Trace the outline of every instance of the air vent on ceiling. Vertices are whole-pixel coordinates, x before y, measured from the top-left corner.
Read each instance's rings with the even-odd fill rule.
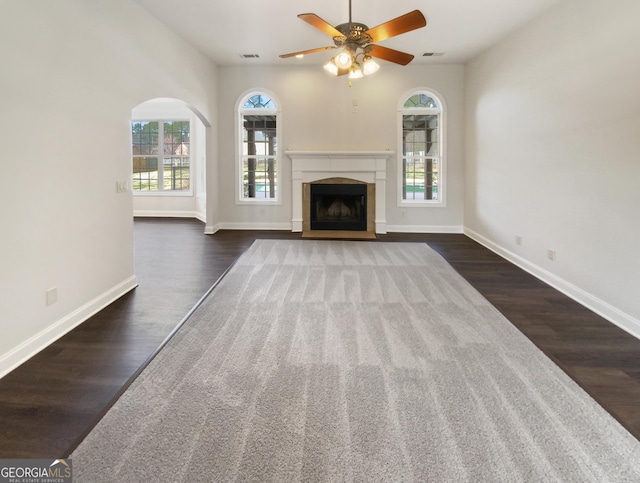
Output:
[[[444,56],[444,53],[432,52],[427,52],[422,54],[423,57],[433,57]]]
[[[240,54],[241,59],[242,58],[249,59],[255,58],[259,58],[259,55],[257,54]]]

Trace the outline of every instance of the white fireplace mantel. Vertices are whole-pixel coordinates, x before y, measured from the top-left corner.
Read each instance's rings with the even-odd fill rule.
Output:
[[[292,161],[292,232],[301,232],[303,223],[303,183],[309,183],[326,178],[337,177],[349,178],[368,183],[375,183],[375,233],[386,234],[386,172],[387,160],[395,153],[391,151],[285,151]]]

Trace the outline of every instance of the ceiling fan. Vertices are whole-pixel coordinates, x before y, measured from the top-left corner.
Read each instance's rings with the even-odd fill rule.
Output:
[[[308,54],[340,48],[343,49],[324,66],[326,70],[335,75],[342,75],[349,74],[349,78],[356,78],[376,72],[379,66],[373,61],[373,57],[406,66],[414,57],[413,55],[378,45],[377,42],[426,26],[426,19],[418,9],[372,28],[362,23],[352,22],[351,7],[351,0],[349,0],[349,22],[338,25],[334,27],[315,14],[311,13],[298,14],[299,18],[333,38],[334,45],[280,55],[281,58],[298,57]]]

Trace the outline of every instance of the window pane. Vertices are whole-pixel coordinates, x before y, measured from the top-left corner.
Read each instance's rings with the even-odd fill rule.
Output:
[[[269,96],[262,94],[256,94],[245,100],[240,111],[242,123],[240,138],[242,185],[241,199],[277,199],[277,116],[273,114],[261,114],[255,109],[276,110],[276,105]]]
[[[190,125],[189,121],[167,120],[169,121],[132,121],[133,184],[133,190],[138,191],[190,190]],[[164,154],[161,170],[158,165],[160,153]]]
[[[245,115],[243,118],[243,154],[274,155],[277,147],[276,130],[276,120],[275,116],[251,116]]]
[[[165,190],[188,190],[190,187],[190,162],[189,157],[176,156],[176,157],[163,158],[163,186]]]
[[[419,159],[410,158],[406,160],[405,169],[405,194],[407,199],[424,199],[424,160]]]
[[[276,116],[262,116],[244,115],[243,120],[243,153],[246,157],[243,162],[243,197],[248,198],[276,198],[276,167],[275,156],[277,147],[276,130]]]
[[[243,193],[245,198],[251,198],[270,199],[276,197],[277,190],[276,163],[275,158],[271,157],[257,157],[248,156],[243,161]]]
[[[139,157],[135,156],[133,159],[133,180],[132,185],[134,191],[158,191],[158,158],[144,157]]]
[[[439,137],[438,130],[438,115],[403,115],[403,154],[408,155],[437,156],[439,152],[438,141]]]
[[[158,155],[158,145],[159,123],[154,121],[152,122],[142,122],[136,121],[132,123],[132,149],[133,155]]]
[[[402,175],[400,176],[402,196],[404,200],[419,201],[430,201],[439,200],[440,161],[441,151],[440,142],[441,134],[440,129],[441,107],[435,97],[425,93],[415,93],[405,100],[401,126],[402,146]]]
[[[438,160],[429,158],[414,158],[410,157],[403,160],[403,198],[409,200],[438,200]]]
[[[425,94],[415,94],[405,101],[404,108],[410,109],[411,108],[439,108],[435,100]]]
[[[190,136],[189,131],[189,121],[164,121],[164,155],[171,155],[175,154],[180,155],[188,155],[189,153]]]
[[[271,99],[263,95],[255,95],[249,98],[244,104],[243,108],[258,108],[275,109],[276,107]]]

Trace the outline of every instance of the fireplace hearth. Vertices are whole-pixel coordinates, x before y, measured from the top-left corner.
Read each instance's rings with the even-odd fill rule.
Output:
[[[310,191],[310,222],[312,230],[334,230],[367,231],[367,184],[311,184]]]

